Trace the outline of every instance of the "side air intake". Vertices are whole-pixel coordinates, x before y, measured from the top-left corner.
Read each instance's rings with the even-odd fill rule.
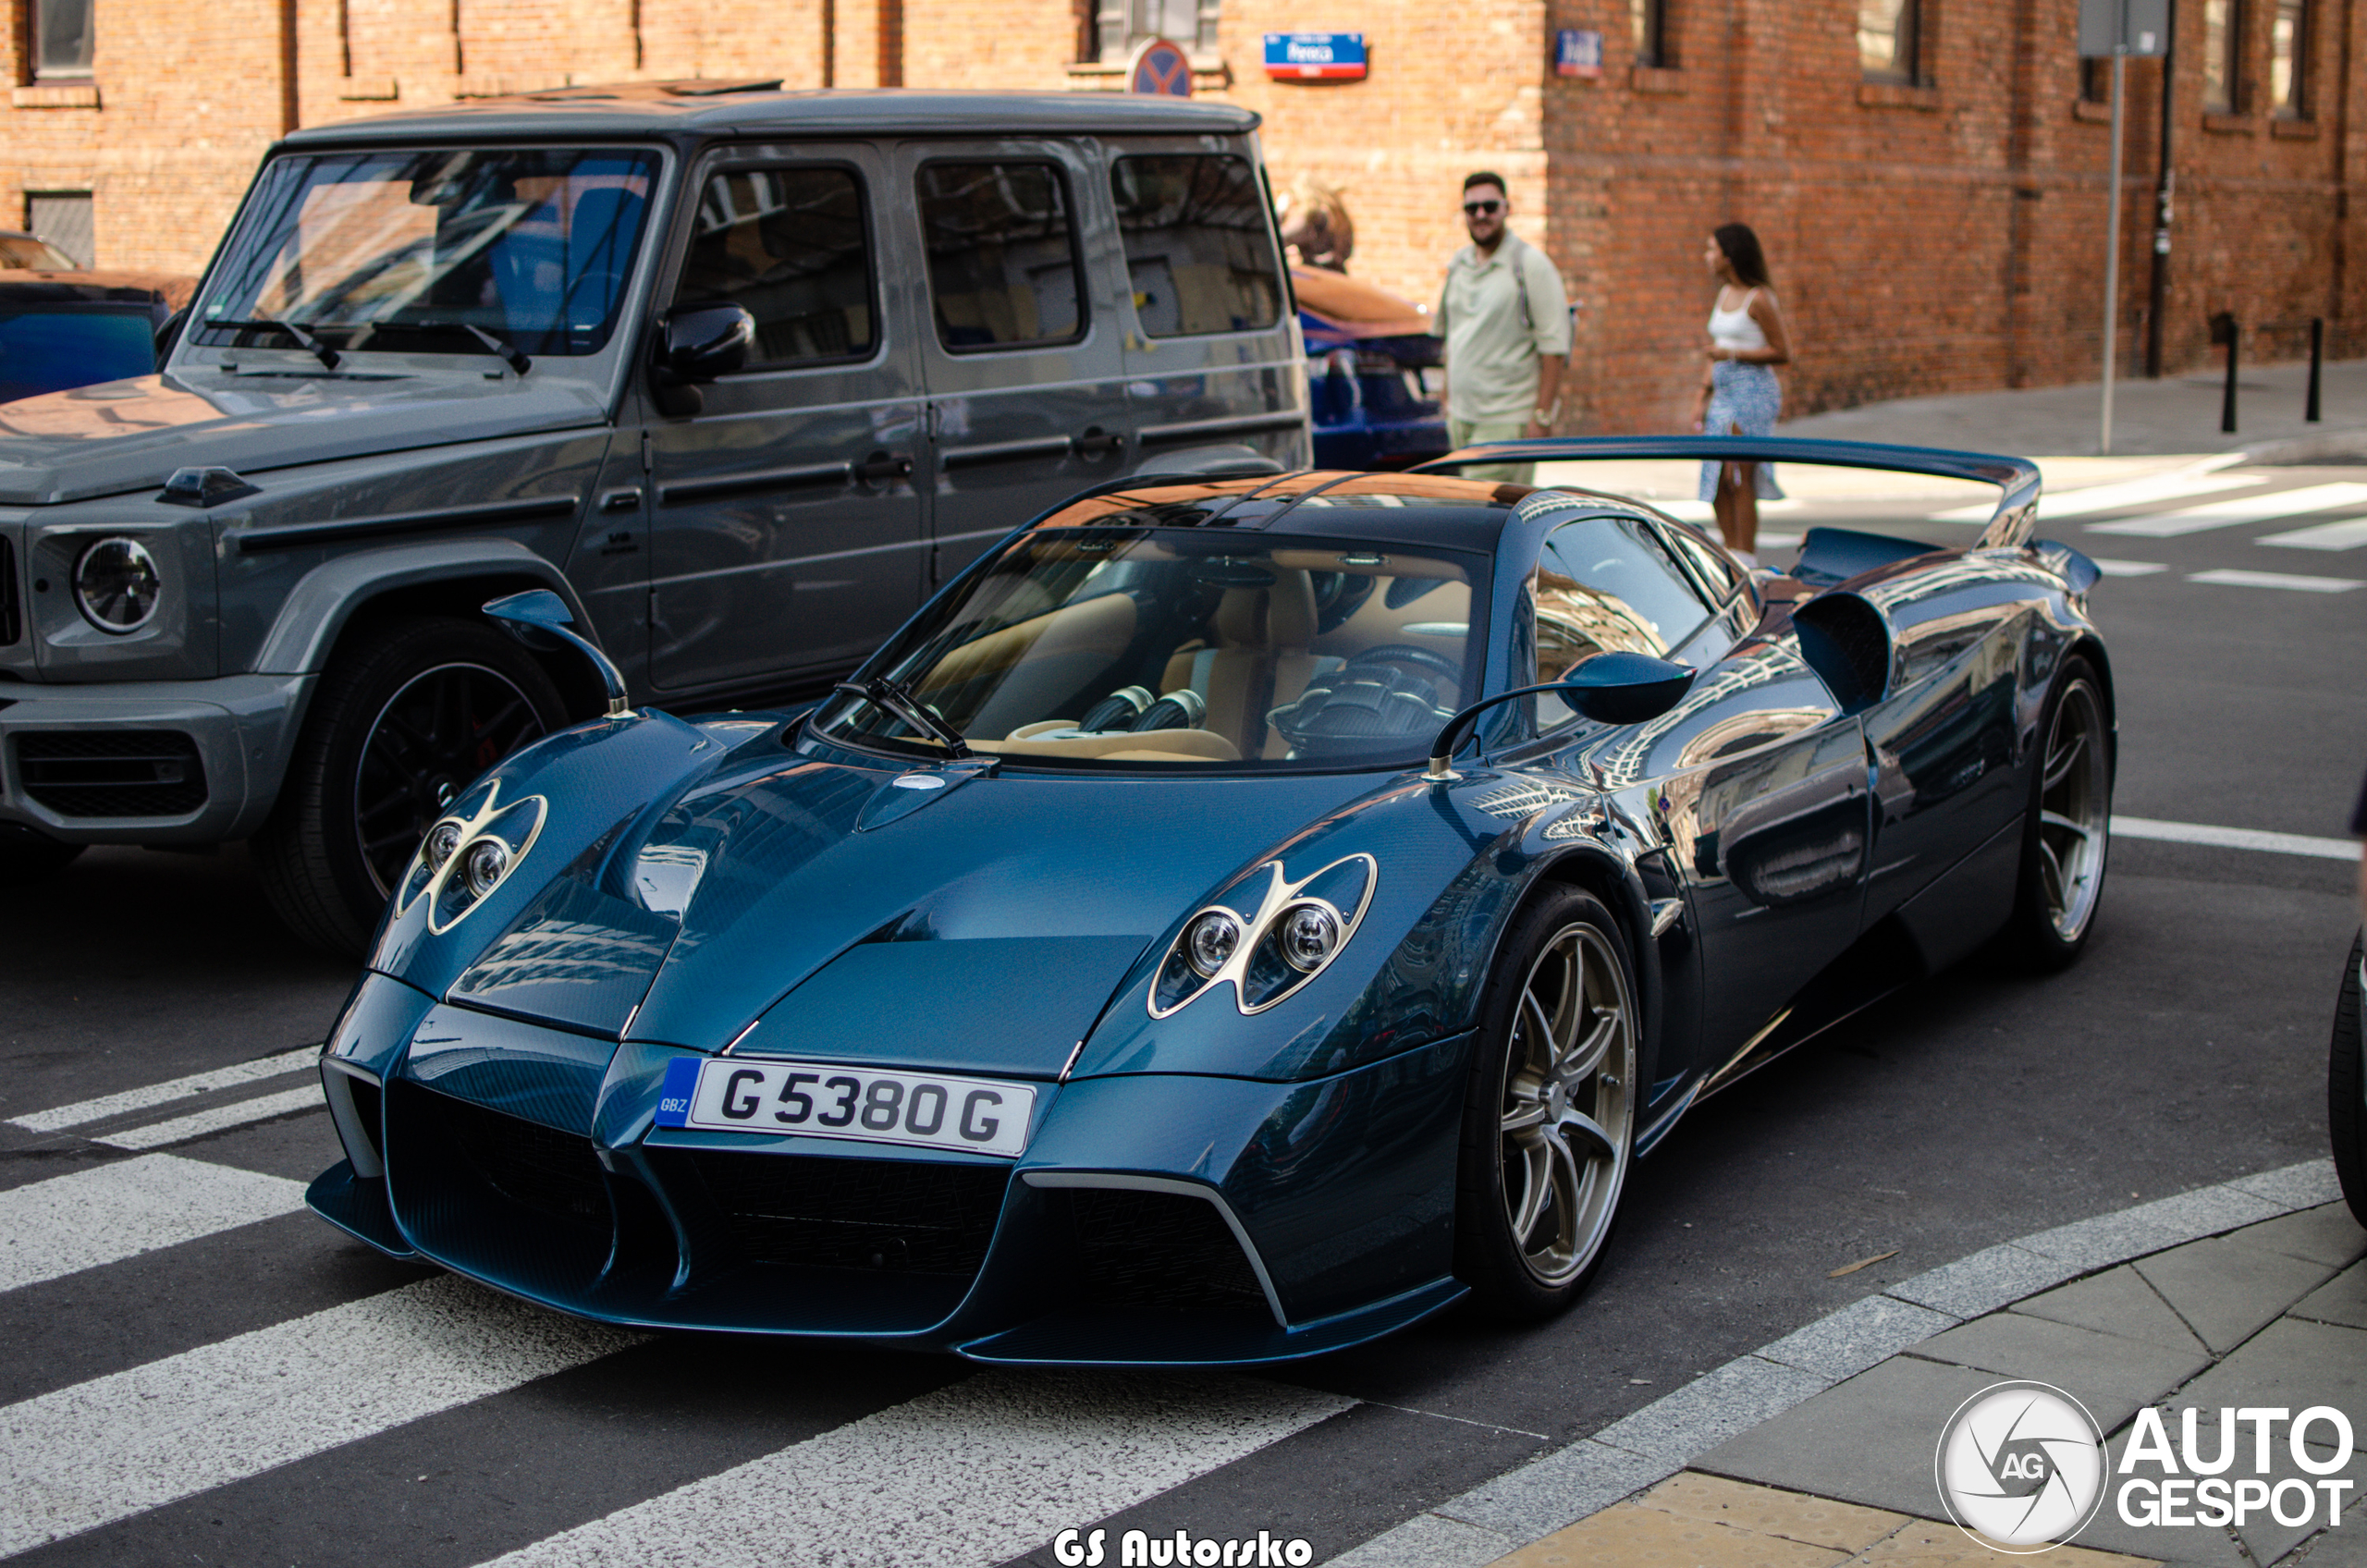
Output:
[[[1880,611],[1865,598],[1851,593],[1825,593],[1797,606],[1792,616],[1802,656],[1840,703],[1845,712],[1857,713],[1883,700],[1889,692],[1893,663],[1893,637]]]

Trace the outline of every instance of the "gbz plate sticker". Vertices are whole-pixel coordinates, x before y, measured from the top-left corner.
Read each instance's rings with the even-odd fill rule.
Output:
[[[670,1063],[659,1094],[656,1121],[660,1126],[778,1135],[785,1133],[950,1149],[1016,1158],[1024,1148],[1036,1088],[1026,1084],[863,1069],[836,1064],[734,1059],[684,1059]]]

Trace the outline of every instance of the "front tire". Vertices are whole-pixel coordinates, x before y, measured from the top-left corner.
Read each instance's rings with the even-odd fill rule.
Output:
[[[1628,946],[1606,907],[1586,892],[1561,888],[1530,906],[1507,935],[1486,999],[1466,1089],[1459,1170],[1455,1269],[1487,1311],[1504,1318],[1537,1321],[1567,1308],[1598,1269],[1616,1217],[1632,1153],[1642,1023]]]
[[[30,885],[50,876],[78,857],[85,846],[56,841],[30,829],[0,829],[0,888],[15,888]]]
[[[2362,972],[2362,957],[2367,954],[2367,932],[2355,939],[2347,960],[2332,1033],[2328,1077],[2328,1116],[2333,1158],[2343,1194],[2355,1218],[2367,1226],[2367,1107],[2361,1107],[2367,1062],[2362,1062],[2362,988],[2367,988],[2367,972]]]
[[[474,779],[508,754],[565,722],[561,694],[539,663],[510,640],[483,624],[444,617],[386,622],[348,641],[329,666],[313,700],[273,815],[252,842],[264,886],[276,913],[294,933],[318,948],[353,957],[362,953],[401,870],[424,831]]]
[[[2077,960],[2087,943],[2101,899],[2108,853],[2115,758],[2102,681],[2087,660],[2074,656],[2062,665],[2042,713],[2015,907],[2008,925],[2008,941],[2026,967],[2043,973],[2061,970]]]

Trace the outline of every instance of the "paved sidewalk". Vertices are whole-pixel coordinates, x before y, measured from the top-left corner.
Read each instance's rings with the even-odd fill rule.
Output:
[[[2004,1243],[1895,1285],[1721,1367],[1588,1438],[1542,1456],[1332,1560],[1341,1568],[1568,1568],[1576,1566],[1829,1568],[2030,1562],[1980,1548],[1947,1522],[1932,1477],[1940,1429],[1963,1400],[2000,1379],[2034,1378],[2068,1390],[2103,1425],[2116,1462],[2140,1409],[2161,1408],[2175,1443],[2182,1408],[2203,1409],[2206,1454],[2217,1445],[2210,1414],[2223,1406],[2327,1404],[2367,1417],[2367,1237],[2340,1202],[2329,1161],[2250,1176]],[[2076,1543],[2035,1561],[2066,1568],[2127,1568],[2166,1562],[2186,1568],[2367,1568],[2367,1450],[2339,1473],[2362,1488],[2348,1495],[2341,1527],[2280,1525],[2266,1513],[2233,1527],[2133,1527],[2118,1517],[2114,1490]]]
[[[2325,363],[2322,382],[2322,423],[2304,423],[2306,363],[2243,366],[2238,369],[2238,431],[2229,435],[2220,430],[2222,376],[2210,374],[2116,383],[2115,457],[2252,451],[2254,461],[2294,462],[2367,461],[2367,359]],[[2098,450],[2100,385],[2086,385],[1902,399],[1810,416],[1780,424],[1778,435],[1957,447],[2035,456],[2091,456]]]

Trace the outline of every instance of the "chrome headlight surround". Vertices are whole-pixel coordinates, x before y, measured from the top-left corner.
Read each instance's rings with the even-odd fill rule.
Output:
[[[154,557],[143,540],[129,534],[110,534],[83,546],[77,557],[71,574],[72,597],[83,619],[97,630],[111,635],[129,635],[153,622],[162,600],[164,582]]]
[[[1267,862],[1267,882],[1252,914],[1219,902],[1197,911],[1183,924],[1152,983],[1146,1003],[1152,1019],[1166,1019],[1218,986],[1231,983],[1239,1012],[1250,1017],[1281,1004],[1321,974],[1346,948],[1369,906],[1378,880],[1378,863],[1372,855],[1359,852],[1328,864],[1306,877],[1292,882],[1281,861]],[[1244,889],[1257,886],[1255,874],[1244,882]],[[1216,938],[1230,931],[1230,945]]]
[[[495,779],[472,810],[442,817],[424,833],[396,898],[396,913],[399,918],[424,898],[430,933],[439,936],[451,929],[508,880],[530,851],[548,814],[547,797],[533,794],[504,806],[499,802],[500,780]],[[472,790],[460,803],[465,807],[477,791]]]

